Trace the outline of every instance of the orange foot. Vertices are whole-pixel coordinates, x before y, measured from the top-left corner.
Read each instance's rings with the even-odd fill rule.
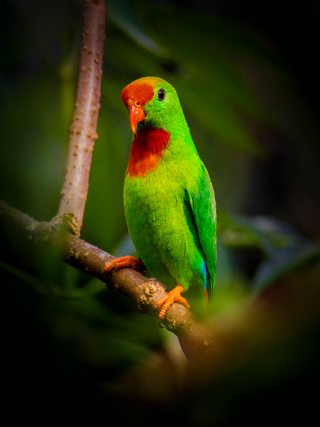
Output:
[[[160,299],[156,305],[156,309],[161,308],[159,307],[163,306],[158,316],[159,320],[163,320],[168,309],[176,302],[183,304],[185,307],[190,308],[190,306],[185,298],[181,296],[181,292],[185,289],[180,285],[177,285],[174,289],[169,292],[166,296]]]
[[[124,268],[129,267],[134,269],[138,271],[142,274],[146,269],[142,261],[132,256],[123,256],[125,257],[120,257],[113,260],[105,266],[104,270],[105,274],[109,274],[108,273],[113,270],[116,271],[121,268]]]

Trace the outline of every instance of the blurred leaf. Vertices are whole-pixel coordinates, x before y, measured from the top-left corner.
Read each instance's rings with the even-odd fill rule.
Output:
[[[248,114],[265,121],[267,116],[266,112],[247,82],[237,60],[240,50],[245,45],[247,55],[261,55],[265,61],[268,56],[267,49],[259,49],[254,37],[239,26],[228,25],[213,14],[208,15],[163,7],[151,9],[149,21],[154,23],[152,28],[159,40],[173,52],[173,57],[180,66],[178,70],[178,76],[173,76],[172,82],[178,91],[184,110],[211,132],[214,137],[256,155],[262,155],[264,150],[250,133],[245,125],[243,114]],[[161,20],[156,18],[161,14]],[[164,28],[162,22],[166,23]]]
[[[300,243],[301,244],[290,247],[279,249],[273,253],[273,255],[260,265],[252,282],[253,289],[258,292],[280,277],[282,277],[294,272],[314,261],[320,257],[320,248],[317,246],[309,242]]]
[[[7,201],[16,207],[40,220],[49,220],[54,216],[57,210],[59,201],[59,193],[62,184],[65,152],[68,135],[67,129],[62,127],[62,122],[59,113],[61,84],[44,74],[23,81],[11,94],[11,103],[0,106],[0,112],[2,119],[2,154],[0,158],[0,180],[7,185],[0,186],[0,197]]]
[[[166,49],[161,46],[148,36],[138,13],[138,8],[136,4],[127,0],[108,0],[108,15],[112,22],[140,45],[157,55],[164,56],[168,55]]]
[[[105,289],[105,285],[99,280],[94,278],[94,279],[88,281],[85,286],[83,286],[79,292],[80,292],[82,297],[84,298],[88,298],[93,296],[98,293],[104,290]]]
[[[306,265],[320,256],[320,248],[315,244],[305,239],[299,235],[288,225],[278,220],[272,218],[262,217],[247,218],[235,215],[219,214],[219,231],[220,241],[225,245],[231,248],[244,247],[255,247],[263,251],[266,256],[266,260],[260,265],[253,280],[252,286],[257,292],[279,277],[289,273]]]
[[[218,224],[220,237],[223,244],[232,247],[256,247],[262,249],[267,253],[273,251],[274,245],[278,240],[279,236],[272,233],[268,233],[256,226],[254,218],[251,219],[243,217],[239,215],[230,215],[223,213],[219,213],[219,220]]]
[[[48,290],[43,282],[36,277],[27,272],[12,265],[7,264],[3,262],[0,262],[0,268],[15,276],[21,280],[26,284],[33,287],[36,290],[42,294],[47,294]]]
[[[240,149],[247,151],[251,154],[258,155],[262,155],[264,150],[248,132],[245,126],[241,121],[239,115],[226,100],[226,98],[222,98],[215,93],[206,82],[202,81],[200,77],[195,76],[177,85],[184,110],[213,135],[214,138],[219,139]]]

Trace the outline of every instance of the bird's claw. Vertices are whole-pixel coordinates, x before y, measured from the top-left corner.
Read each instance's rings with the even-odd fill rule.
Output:
[[[122,268],[132,268],[138,271],[142,274],[146,269],[144,265],[141,261],[137,259],[132,256],[125,256],[123,257],[115,258],[105,266],[104,270],[105,274],[107,274],[113,270],[116,271]]]
[[[116,260],[112,260],[112,261],[105,265],[104,269],[104,273],[107,275],[108,274],[115,269],[116,265]]]
[[[186,308],[190,308],[190,306],[185,298],[181,296],[181,292],[183,292],[184,288],[180,285],[178,285],[166,295],[162,298],[160,299],[156,305],[156,309],[159,309],[161,306],[161,310],[158,317],[159,320],[162,321],[170,307],[176,302],[183,304]]]
[[[115,264],[112,264],[108,269],[108,273],[114,270],[115,266]]]

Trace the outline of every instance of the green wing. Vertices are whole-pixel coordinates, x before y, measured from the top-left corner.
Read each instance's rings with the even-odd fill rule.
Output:
[[[205,290],[205,283],[204,285],[204,291],[210,299],[213,292],[215,281],[217,261],[216,223],[216,205],[213,187],[208,173],[204,165],[202,164],[203,169],[201,175],[197,188],[194,188],[189,194],[189,200],[201,247],[203,251],[206,270],[207,270],[207,285]]]

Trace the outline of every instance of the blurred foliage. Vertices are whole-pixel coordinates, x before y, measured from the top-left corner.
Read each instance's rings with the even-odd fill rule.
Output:
[[[305,52],[315,46],[312,2],[306,2],[298,11],[292,5],[295,20],[290,23],[273,1],[263,12],[252,2],[238,2],[148,1],[113,0],[106,3],[108,9],[100,113],[82,236],[86,240],[116,255],[135,253],[128,235],[123,212],[122,187],[132,139],[126,111],[120,101],[121,89],[134,79],[148,75],[161,76],[171,82],[177,90],[198,151],[209,171],[216,193],[219,223],[218,273],[212,319],[226,312],[229,320],[248,300],[268,295],[283,285],[298,288],[319,282],[320,199],[318,105],[315,93],[318,87],[311,57]],[[99,282],[61,263],[57,250],[45,251],[38,247],[31,247],[17,234],[2,226],[0,274],[6,308],[4,322],[4,368],[10,365],[10,374],[5,387],[8,401],[24,401],[29,412],[38,407],[47,408],[50,415],[59,410],[70,410],[74,417],[89,408],[96,412],[102,409],[108,418],[122,401],[124,408],[117,416],[129,422],[135,415],[142,422],[157,423],[152,413],[166,405],[163,415],[191,424],[201,424],[211,419],[216,425],[226,425],[240,418],[259,423],[280,415],[293,417],[297,408],[286,407],[283,395],[297,403],[300,393],[308,394],[309,406],[299,407],[305,417],[312,411],[312,383],[318,378],[319,336],[319,300],[299,311],[305,326],[281,340],[278,335],[248,355],[235,370],[226,359],[219,378],[184,390],[179,400],[185,362],[176,338],[159,329],[156,320],[139,314],[130,301],[106,288]],[[39,220],[50,220],[57,212],[75,96],[81,25],[81,1],[0,0],[0,115],[1,119],[0,198]],[[186,414],[176,412],[172,401],[177,402]],[[136,385],[140,383],[140,394],[134,394]],[[297,36],[295,22],[302,29]]]

